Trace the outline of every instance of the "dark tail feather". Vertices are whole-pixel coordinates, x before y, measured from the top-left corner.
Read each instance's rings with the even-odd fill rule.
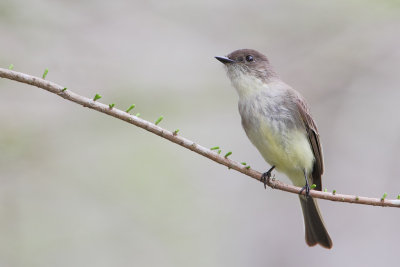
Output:
[[[332,248],[332,242],[330,237],[326,229],[319,210],[316,200],[310,197],[301,196],[303,195],[299,196],[303,212],[305,228],[305,236],[306,242],[309,246],[313,246],[319,244],[324,247],[329,249]]]

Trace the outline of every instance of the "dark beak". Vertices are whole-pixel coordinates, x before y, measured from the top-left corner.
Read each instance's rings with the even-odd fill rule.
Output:
[[[232,63],[236,62],[235,61],[226,57],[222,57],[216,56],[215,58],[224,64]]]

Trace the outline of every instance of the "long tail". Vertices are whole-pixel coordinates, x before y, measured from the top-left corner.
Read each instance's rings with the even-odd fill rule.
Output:
[[[319,244],[324,247],[329,249],[332,248],[332,242],[330,237],[326,229],[320,213],[318,205],[315,199],[310,197],[306,198],[305,196],[301,195],[299,196],[303,212],[305,228],[305,236],[306,242],[309,246],[313,246]]]

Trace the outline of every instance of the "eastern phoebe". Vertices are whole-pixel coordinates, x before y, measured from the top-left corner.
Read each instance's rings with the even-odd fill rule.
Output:
[[[239,96],[239,101],[238,105],[243,127],[248,137],[264,158],[272,167],[261,177],[264,182],[269,179],[274,168],[279,171],[285,173],[295,185],[303,188],[300,193],[305,189],[307,196],[299,195],[304,218],[306,244],[310,246],[318,244],[326,248],[332,248],[332,241],[324,225],[316,200],[309,196],[310,184],[316,184],[316,190],[322,190],[321,177],[323,170],[323,162],[322,151],[318,131],[315,123],[310,114],[309,109],[303,97],[296,91],[281,80],[273,70],[266,56],[254,50],[242,49],[231,53],[226,57],[215,57],[225,65],[229,77]]]

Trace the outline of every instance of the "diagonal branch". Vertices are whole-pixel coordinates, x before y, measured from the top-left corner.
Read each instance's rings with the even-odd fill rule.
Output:
[[[52,82],[36,77],[22,73],[0,68],[0,77],[35,86],[55,94],[65,99],[106,114],[127,122],[148,131],[197,153],[229,168],[235,170],[255,179],[260,181],[262,173],[252,169],[249,169],[244,166],[194,142],[140,118],[118,109],[109,107],[109,106],[77,94],[69,90],[65,90],[64,87]],[[400,207],[400,200],[392,199],[384,199],[364,197],[360,197],[351,195],[336,194],[329,192],[310,190],[310,196],[317,198],[334,201],[360,204],[377,206]],[[300,192],[301,188],[286,184],[274,179],[270,179],[266,184],[271,188],[297,194]]]

